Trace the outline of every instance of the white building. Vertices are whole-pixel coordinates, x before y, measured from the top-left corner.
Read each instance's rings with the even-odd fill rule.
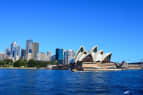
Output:
[[[78,52],[76,54],[75,59],[75,63],[79,62],[78,61],[82,62],[80,61],[85,62],[110,62],[112,54],[113,53],[105,53],[105,55],[103,50],[98,51],[97,49],[99,48],[97,46],[93,47],[89,52],[86,51],[83,46],[78,50]]]
[[[28,53],[26,57],[27,61],[31,60],[32,58],[32,53]]]
[[[10,56],[6,56],[9,58],[13,60],[14,61],[15,61],[19,60],[20,56],[19,57],[20,50],[20,46],[18,45],[17,47],[16,42],[15,40],[11,45]]]
[[[49,57],[46,53],[42,52],[38,54],[37,59],[39,61],[50,61],[51,57],[50,59]]]
[[[0,61],[4,60],[4,55],[5,57],[4,53],[0,53]]]
[[[71,49],[64,51],[64,64],[69,64],[74,62],[74,51]]]
[[[49,51],[47,52],[48,60],[51,61],[52,59],[51,52]]]

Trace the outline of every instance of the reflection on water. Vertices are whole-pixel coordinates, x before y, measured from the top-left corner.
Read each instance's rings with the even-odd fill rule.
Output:
[[[123,92],[128,89],[132,91],[135,95],[142,95],[143,91],[143,72],[142,70],[138,71],[123,71],[103,72],[75,72],[67,71],[37,70],[20,70],[4,69],[0,69],[0,95],[123,95]]]

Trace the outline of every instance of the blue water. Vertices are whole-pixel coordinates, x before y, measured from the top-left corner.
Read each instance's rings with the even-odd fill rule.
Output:
[[[143,70],[125,71],[118,71],[98,72],[75,72],[67,71],[37,70],[20,70],[4,69],[0,69],[0,95],[123,95],[123,93],[127,88],[128,90],[132,91],[133,95],[143,95]]]

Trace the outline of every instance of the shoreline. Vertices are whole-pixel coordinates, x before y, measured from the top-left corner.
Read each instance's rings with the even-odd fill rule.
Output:
[[[22,70],[20,69],[31,70],[39,70],[37,69],[42,70],[64,70],[62,69],[50,69],[45,67],[44,69],[44,67],[40,68],[34,67],[0,67],[0,69],[17,69]],[[133,70],[143,70],[143,69],[135,68],[137,69],[93,69],[87,70],[85,69],[84,71],[80,71],[76,70],[74,71],[74,69],[73,72],[87,72],[101,71],[120,71]],[[72,71],[72,70],[69,70],[65,69],[68,71]]]
[[[32,70],[37,69],[46,69],[48,68],[43,68],[31,67],[23,67],[25,68],[21,67],[0,67],[0,69],[34,69]]]

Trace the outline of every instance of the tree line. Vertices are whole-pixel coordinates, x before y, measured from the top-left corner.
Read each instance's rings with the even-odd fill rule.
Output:
[[[26,60],[20,59],[14,62],[11,60],[8,59],[0,61],[0,67],[37,67],[38,68],[43,67],[47,67],[49,65],[58,65],[58,62],[56,60],[48,61],[37,61],[32,59],[28,61]]]

